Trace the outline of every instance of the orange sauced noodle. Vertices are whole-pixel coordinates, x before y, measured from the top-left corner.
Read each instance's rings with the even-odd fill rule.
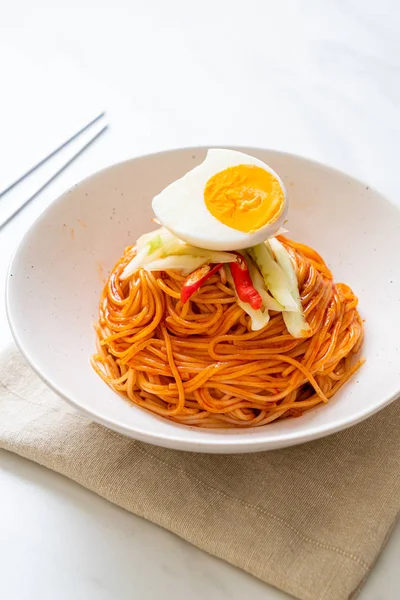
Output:
[[[333,282],[331,273],[320,256],[307,246],[279,237],[295,266],[304,313],[311,330],[309,338],[295,339],[287,332],[281,313],[272,313],[269,323],[260,331],[252,331],[250,318],[238,304],[221,271],[212,276],[188,303],[180,303],[180,290],[185,277],[173,271],[152,273],[141,269],[122,282],[120,277],[124,268],[135,255],[135,247],[129,247],[112,272],[102,294],[99,320],[97,325],[98,349],[92,360],[93,367],[106,383],[133,403],[181,424],[209,428],[224,428],[261,426],[284,417],[297,416],[320,403],[326,403],[362,364],[362,360],[352,360],[362,344],[363,326],[357,307],[357,298],[347,285]]]

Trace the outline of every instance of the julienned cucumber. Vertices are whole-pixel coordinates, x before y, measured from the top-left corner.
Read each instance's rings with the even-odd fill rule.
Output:
[[[293,298],[299,308],[299,313],[283,311],[283,318],[289,332],[292,336],[297,338],[306,337],[311,334],[311,330],[304,316],[302,308],[300,295],[298,286],[298,282],[296,273],[289,255],[284,246],[275,238],[271,238],[269,241],[270,246],[274,254],[276,261],[285,273],[290,283],[290,290]]]
[[[186,273],[196,269],[200,266],[207,263],[212,264],[235,262],[237,256],[232,253],[221,251],[213,251],[195,247],[181,241],[165,228],[162,227],[152,232],[145,234],[138,239],[136,247],[137,251],[136,256],[127,264],[120,278],[123,280],[129,277],[140,268],[144,268],[148,270],[165,270],[172,269],[181,270]]]
[[[250,255],[256,263],[259,268],[267,287],[275,299],[283,306],[285,311],[299,312],[299,307],[295,301],[291,293],[291,285],[285,273],[275,260],[270,252],[264,243],[252,247],[247,250]]]

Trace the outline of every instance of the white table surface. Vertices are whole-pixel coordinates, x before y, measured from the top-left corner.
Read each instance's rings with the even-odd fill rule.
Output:
[[[300,153],[353,173],[395,199],[399,196],[400,4],[397,0],[326,0],[200,0],[115,0],[108,2],[82,0],[63,2],[17,0],[0,5],[0,188],[100,109],[107,109],[111,130],[0,232],[1,295],[7,263],[19,239],[35,217],[68,186],[102,166],[135,155],[172,147],[207,144],[264,146]],[[0,597],[5,599],[20,600],[165,599],[284,599],[288,596],[187,544],[175,536],[112,505],[70,481],[32,463],[3,451],[0,455]],[[361,600],[393,600],[399,598],[400,527],[399,523],[360,595]],[[19,202],[38,186],[40,177],[34,177],[1,202]],[[11,341],[3,307],[0,312],[0,350]]]

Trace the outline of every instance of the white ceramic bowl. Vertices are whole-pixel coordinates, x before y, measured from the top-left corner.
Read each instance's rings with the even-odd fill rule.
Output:
[[[152,227],[151,199],[164,187],[202,161],[207,153],[203,147],[165,152],[135,159],[108,168],[83,181],[52,204],[33,225],[20,244],[10,266],[7,289],[7,307],[10,323],[16,342],[34,369],[60,396],[97,421],[118,432],[149,443],[185,450],[222,453],[249,452],[283,447],[307,441],[335,432],[358,422],[384,407],[400,393],[400,283],[398,262],[400,255],[400,211],[374,190],[340,172],[300,157],[268,150],[240,148],[268,163],[284,179],[290,198],[289,223],[290,236],[311,245],[319,251],[332,269],[336,280],[348,283],[359,297],[361,313],[365,319],[366,338],[363,351],[368,363],[327,405],[317,407],[300,418],[288,419],[259,428],[231,431],[207,431],[172,423],[131,405],[106,386],[90,367],[89,358],[95,347],[94,323],[102,286],[102,273],[106,274],[123,252],[123,248]]]

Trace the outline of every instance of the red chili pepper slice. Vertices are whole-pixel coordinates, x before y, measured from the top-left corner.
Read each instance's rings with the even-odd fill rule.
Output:
[[[187,302],[190,298],[203,284],[207,280],[222,267],[222,263],[216,265],[213,267],[207,264],[200,267],[188,275],[181,289],[181,294],[180,299],[183,304]]]
[[[252,308],[257,310],[261,308],[262,304],[262,299],[260,295],[253,285],[247,263],[243,256],[239,252],[234,252],[237,257],[237,262],[229,263],[237,294],[240,300],[249,304]]]

